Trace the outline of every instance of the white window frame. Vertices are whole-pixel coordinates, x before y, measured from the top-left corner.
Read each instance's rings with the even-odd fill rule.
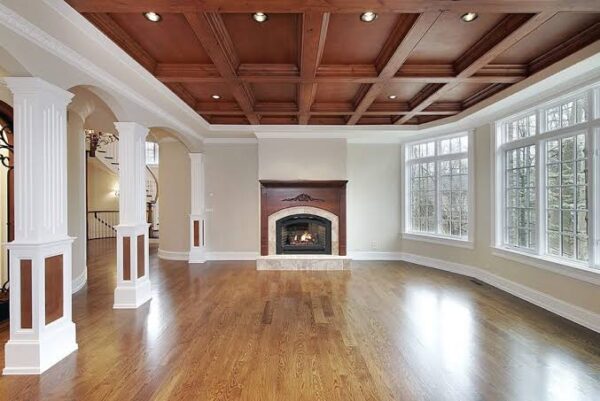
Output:
[[[156,162],[151,163],[146,160],[146,165],[151,166],[158,166],[160,162],[160,160],[158,156],[159,154],[159,144],[156,142],[150,141],[146,141],[145,146],[144,150],[145,150],[144,156],[145,154],[145,159],[147,159],[148,151],[147,147],[149,143],[153,143],[155,158],[155,162],[158,158],[158,161]]]
[[[494,220],[492,231],[492,240],[493,254],[502,257],[594,283],[600,284],[600,119],[600,85],[596,84],[534,106],[523,112],[507,117],[492,124],[493,133],[492,148],[492,181]],[[574,135],[585,133],[589,151],[587,159],[588,177],[588,219],[589,223],[588,240],[588,262],[547,255],[546,248],[546,145],[548,140]],[[505,154],[507,150],[529,145],[536,145],[537,236],[536,249],[530,250],[513,247],[505,243],[505,171]],[[547,109],[574,99],[585,95],[588,103],[588,121],[549,131],[545,130]],[[535,135],[506,143],[503,124],[535,111],[537,120]]]
[[[403,204],[401,209],[402,225],[401,239],[405,239],[470,249],[474,249],[474,232],[476,225],[475,219],[476,213],[475,209],[474,194],[475,173],[474,168],[474,131],[470,130],[435,136],[417,141],[404,143],[401,152],[401,163],[403,171],[401,175],[401,185],[404,194],[403,199]],[[468,194],[467,198],[468,208],[467,238],[460,238],[441,234],[413,231],[410,229],[411,225],[410,196],[411,198],[410,183],[410,167],[411,161],[407,157],[407,151],[410,146],[436,141],[435,152],[434,156],[415,159],[419,162],[436,162],[436,177],[439,177],[438,161],[448,160],[452,160],[466,156],[468,163]],[[439,149],[439,143],[443,140],[462,136],[467,136],[468,140],[468,145],[467,152],[444,155],[438,155]],[[439,214],[440,201],[439,200],[440,194],[437,187],[438,183],[438,179],[436,179],[436,225],[438,232],[440,227]]]

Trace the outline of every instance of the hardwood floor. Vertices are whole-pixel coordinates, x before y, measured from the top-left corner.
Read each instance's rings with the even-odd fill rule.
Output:
[[[91,242],[88,286],[74,296],[73,304],[79,350],[39,377],[0,377],[0,400],[252,400],[261,401],[330,400],[445,400],[468,401],[494,400],[567,401],[600,400],[600,334],[594,333],[500,291],[456,275],[399,262],[354,262],[352,272],[257,272],[252,262],[217,262],[189,266],[184,262],[167,262],[151,256],[153,300],[137,310],[112,310],[115,269],[114,247],[111,241],[99,240]],[[6,342],[9,330],[1,327],[0,341]]]

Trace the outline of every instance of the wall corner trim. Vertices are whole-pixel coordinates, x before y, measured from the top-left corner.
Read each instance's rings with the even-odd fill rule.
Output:
[[[494,287],[576,323],[589,329],[600,333],[600,315],[547,294],[499,276],[487,270],[478,267],[402,252],[360,252],[350,252],[350,256],[355,260],[403,261],[474,278]]]
[[[86,284],[87,282],[87,265],[86,265],[84,270],[79,276],[72,280],[72,294],[74,294],[81,290]]]

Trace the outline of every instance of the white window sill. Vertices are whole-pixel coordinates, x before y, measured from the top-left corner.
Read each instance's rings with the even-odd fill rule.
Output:
[[[418,233],[410,232],[406,232],[401,235],[402,239],[412,240],[426,242],[441,245],[451,246],[463,248],[468,249],[474,249],[474,242],[464,239],[441,236],[433,234]]]
[[[583,281],[600,286],[600,269],[596,269],[580,263],[563,260],[547,256],[533,254],[503,247],[497,246],[492,248],[492,255],[532,266]]]

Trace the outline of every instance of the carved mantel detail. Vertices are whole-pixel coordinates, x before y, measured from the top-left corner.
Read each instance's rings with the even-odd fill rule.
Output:
[[[282,199],[283,202],[324,202],[324,200],[319,198],[314,198],[311,196],[305,193],[301,193],[295,197]]]

